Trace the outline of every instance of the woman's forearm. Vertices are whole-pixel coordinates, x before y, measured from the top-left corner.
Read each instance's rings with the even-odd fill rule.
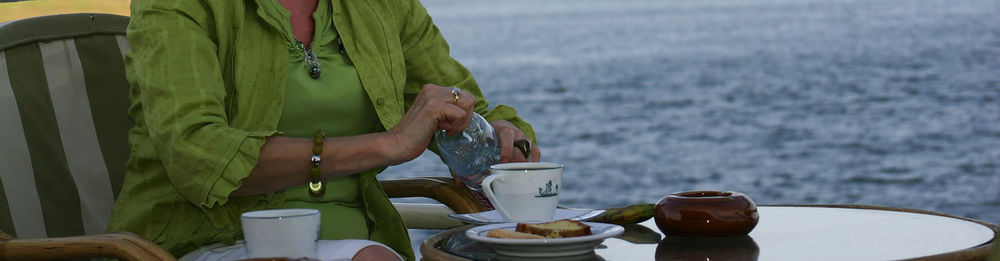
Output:
[[[428,146],[435,130],[442,129],[453,133],[462,131],[471,119],[471,111],[476,99],[467,91],[427,84],[422,89],[400,122],[385,132],[346,137],[328,138],[324,140],[321,169],[324,179],[347,175],[382,166],[395,165],[417,158]],[[313,138],[268,137],[260,152],[258,161],[248,177],[243,180],[241,187],[229,195],[236,196],[256,195],[280,190],[307,183],[311,166],[310,159],[313,155]]]
[[[240,188],[233,192],[230,196],[247,196],[272,192],[308,183],[311,164],[310,159],[313,154],[313,138],[295,138],[278,136],[268,137],[261,151],[256,166],[247,178],[243,180]],[[398,164],[401,156],[394,150],[391,136],[385,132],[346,137],[327,138],[324,142],[323,147],[321,170],[325,179],[353,174],[377,167]]]

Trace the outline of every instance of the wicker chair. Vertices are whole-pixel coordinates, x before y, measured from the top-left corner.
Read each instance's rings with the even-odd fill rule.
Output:
[[[0,122],[0,132],[0,188],[0,260],[76,259],[99,257],[112,257],[130,260],[174,260],[173,256],[149,240],[127,232],[105,232],[114,200],[121,189],[129,153],[127,134],[132,123],[127,113],[129,87],[125,78],[123,57],[129,47],[125,34],[128,17],[106,14],[65,14],[24,19],[0,24]],[[470,213],[484,210],[463,187],[447,176],[380,181],[390,197],[426,197],[436,199],[445,205],[415,206],[411,204],[398,204],[405,222],[409,228],[443,228],[462,224],[439,217],[450,212]],[[421,218],[436,214],[437,220]]]

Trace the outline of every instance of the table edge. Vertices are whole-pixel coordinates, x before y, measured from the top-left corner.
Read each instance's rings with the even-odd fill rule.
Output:
[[[459,261],[472,261],[468,259],[445,252],[437,248],[443,240],[449,237],[453,234],[459,231],[464,231],[473,227],[479,226],[479,224],[470,224],[449,229],[431,236],[422,242],[420,248],[420,252],[422,256],[421,260]]]

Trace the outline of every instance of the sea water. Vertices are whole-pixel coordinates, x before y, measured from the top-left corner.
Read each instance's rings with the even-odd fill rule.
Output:
[[[1000,22],[1000,4],[994,0],[880,0],[858,1],[824,0],[629,0],[520,0],[496,1],[423,0],[450,46],[453,56],[471,70],[492,106],[510,104],[535,128],[542,160],[566,165],[560,204],[572,207],[597,208],[655,201],[675,191],[708,189],[742,191],[760,204],[864,204],[928,210],[1000,223]],[[416,160],[387,170],[380,178],[387,179],[416,176],[447,176],[447,170],[435,154],[427,153]],[[415,245],[434,232],[413,232]]]

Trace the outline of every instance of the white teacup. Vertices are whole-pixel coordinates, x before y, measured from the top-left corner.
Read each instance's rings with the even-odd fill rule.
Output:
[[[490,167],[491,175],[484,179],[482,185],[484,193],[493,205],[501,214],[505,222],[546,222],[552,220],[559,200],[559,191],[561,184],[563,165],[554,163],[523,162],[515,163],[496,164]]]
[[[246,212],[241,215],[242,226],[247,250],[247,258],[289,257],[293,258],[306,257],[315,258],[320,225],[320,211],[313,209],[277,209],[273,210],[266,210]]]

